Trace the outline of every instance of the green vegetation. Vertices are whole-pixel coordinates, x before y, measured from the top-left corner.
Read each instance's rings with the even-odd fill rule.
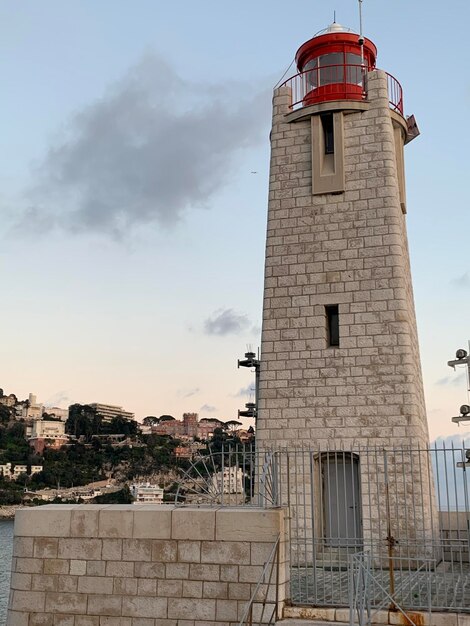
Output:
[[[30,447],[25,439],[25,425],[23,421],[15,422],[0,423],[0,465],[5,463],[32,464],[40,464],[39,458]]]
[[[0,479],[0,505],[16,505],[21,503],[23,498],[23,490],[20,484],[6,480]]]
[[[88,405],[74,404],[69,407],[69,416],[65,424],[66,433],[79,437],[83,437],[87,441],[91,441],[94,435],[123,434],[126,436],[135,436],[138,431],[138,425],[136,421],[126,419],[120,416],[115,416],[109,423],[102,420],[101,416],[97,415],[96,409]]]
[[[48,488],[52,489],[77,487],[103,480],[115,479],[117,483],[124,483],[159,472],[165,473],[174,470],[187,470],[191,464],[189,460],[176,458],[174,451],[182,442],[168,435],[139,435],[137,422],[126,420],[118,416],[105,423],[90,405],[75,404],[70,409],[69,417],[66,423],[66,432],[74,437],[73,441],[59,449],[46,448],[42,455],[37,455],[25,439],[25,422],[14,420],[13,409],[0,404],[0,463],[25,464],[29,470],[15,481],[0,477],[0,505],[21,504],[27,489],[29,499],[32,491]],[[230,432],[230,426],[238,426],[239,422],[231,421],[228,429],[216,428],[210,447],[212,452],[218,453],[229,443],[235,446],[241,444],[235,432]],[[121,491],[96,497],[96,503],[127,503],[133,501],[126,485]],[[175,419],[168,414],[159,417],[149,416],[143,421],[150,425]],[[44,470],[31,476],[30,465],[42,465]],[[33,499],[32,504],[45,504],[40,499]],[[121,441],[107,435],[123,435]],[[65,503],[64,498],[56,501]]]

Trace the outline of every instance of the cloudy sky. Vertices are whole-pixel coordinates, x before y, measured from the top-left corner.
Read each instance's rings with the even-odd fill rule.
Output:
[[[0,170],[0,247],[1,301],[0,386],[24,398],[32,390],[41,401],[66,405],[72,401],[119,403],[141,418],[146,415],[190,411],[231,420],[248,398],[253,384],[250,373],[235,366],[248,345],[259,346],[266,211],[271,93],[301,44],[330,22],[335,8],[338,22],[358,27],[356,0],[298,0],[293,11],[279,0],[194,1],[126,0],[4,0],[0,6],[0,67],[2,79],[2,166]],[[365,32],[379,47],[378,65],[395,75],[404,87],[406,113],[415,113],[422,135],[406,149],[409,234],[431,437],[461,433],[449,419],[468,398],[463,373],[453,373],[445,364],[470,336],[470,282],[468,176],[470,82],[467,37],[470,9],[467,0],[451,0],[444,5],[436,0],[363,0]]]

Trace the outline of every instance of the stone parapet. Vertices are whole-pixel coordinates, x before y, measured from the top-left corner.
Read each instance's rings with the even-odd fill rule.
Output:
[[[280,611],[287,596],[288,570],[284,513],[283,509],[175,507],[171,505],[120,506],[116,505],[50,505],[39,508],[19,511],[16,516],[11,585],[7,626],[178,626],[201,626],[237,624],[262,574],[264,566],[279,535],[279,574],[277,594],[270,589],[270,598],[278,598]]]

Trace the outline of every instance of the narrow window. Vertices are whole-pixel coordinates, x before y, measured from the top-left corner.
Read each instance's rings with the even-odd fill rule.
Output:
[[[329,305],[325,307],[327,326],[327,343],[328,347],[335,347],[339,346],[339,309],[338,305]]]
[[[333,113],[321,115],[321,118],[324,136],[324,142],[325,154],[334,154],[334,132]]]

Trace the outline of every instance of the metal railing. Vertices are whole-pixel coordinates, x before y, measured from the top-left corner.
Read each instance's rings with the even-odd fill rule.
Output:
[[[367,100],[367,73],[376,69],[353,64],[339,64],[312,68],[299,73],[282,83],[279,87],[288,87],[291,91],[291,99],[290,108],[296,110],[315,103],[338,99]],[[403,90],[398,80],[386,71],[389,97],[389,105],[391,109],[402,115],[404,114],[403,101]]]
[[[401,599],[403,610],[428,610],[429,600],[434,611],[456,610],[470,612],[470,510],[469,487],[470,475],[465,447],[410,447],[390,448],[366,447],[317,449],[304,447],[260,450],[250,446],[234,446],[204,453],[182,474],[175,501],[180,507],[190,504],[211,504],[219,506],[284,506],[289,512],[289,550],[291,598],[294,603],[321,606],[349,606],[348,565],[352,556],[366,552],[370,555],[372,576],[393,595],[393,579],[398,585],[414,576],[418,562],[432,563],[432,567],[413,578],[413,593]],[[371,608],[376,608],[380,596],[372,595]]]
[[[252,626],[256,624],[269,626],[277,621],[279,617],[279,601],[278,597],[279,583],[279,557],[280,535],[278,535],[270,554],[265,564],[261,575],[255,587],[239,622],[239,626]]]
[[[181,474],[174,497],[175,504],[179,506],[196,505],[247,506],[269,508],[278,505],[276,466],[276,457],[272,451],[258,451],[252,443],[247,445],[224,446],[219,450],[215,450],[209,447],[206,451],[201,451],[193,460],[187,469],[181,470]]]
[[[408,570],[408,575],[400,579],[396,586],[394,568],[389,568],[389,585],[387,586],[377,576],[373,567],[371,555],[366,552],[351,555],[349,565],[349,594],[350,626],[356,624],[356,616],[359,626],[371,626],[375,615],[382,609],[386,608],[402,614],[404,619],[402,621],[410,626],[419,626],[403,607],[409,603],[408,599],[424,576],[427,592],[427,601],[428,623],[431,624],[432,606],[431,602],[432,594],[432,570],[435,564],[431,559],[417,560],[412,570]]]

